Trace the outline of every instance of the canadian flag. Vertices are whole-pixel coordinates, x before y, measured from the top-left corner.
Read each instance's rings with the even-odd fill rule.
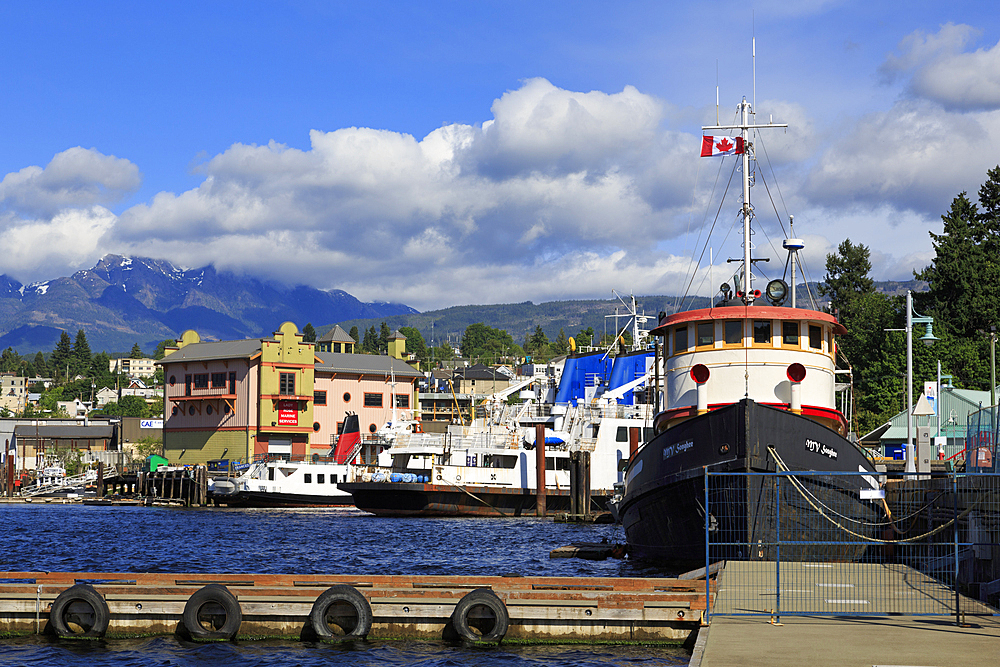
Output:
[[[703,136],[701,157],[707,157],[733,155],[744,153],[744,142],[742,137],[723,137]]]

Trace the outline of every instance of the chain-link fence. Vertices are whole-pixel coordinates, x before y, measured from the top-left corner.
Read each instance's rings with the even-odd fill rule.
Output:
[[[956,615],[992,613],[1000,587],[1000,561],[995,564],[994,555],[1000,556],[1000,476],[982,473],[910,476],[892,479],[866,473],[792,472],[760,473],[730,473],[706,471],[704,492],[706,566],[717,561],[726,561],[713,614],[724,615]]]

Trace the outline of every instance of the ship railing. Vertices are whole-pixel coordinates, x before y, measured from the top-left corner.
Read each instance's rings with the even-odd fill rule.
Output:
[[[277,461],[297,463],[329,464],[333,465],[336,464],[335,459],[333,455],[323,455],[316,453],[309,455],[296,455],[272,453],[254,455],[251,465],[259,465]]]

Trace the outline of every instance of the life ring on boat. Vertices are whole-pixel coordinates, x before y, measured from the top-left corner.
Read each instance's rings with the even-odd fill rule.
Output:
[[[318,597],[309,614],[310,625],[316,636],[323,641],[337,642],[364,639],[371,631],[373,619],[372,609],[368,600],[354,587],[344,584],[338,584],[329,588]]]
[[[109,608],[105,600],[90,584],[77,584],[60,593],[53,603],[49,617],[50,624],[58,636],[66,638],[99,638],[104,636],[108,629],[110,617]]]
[[[467,593],[457,604],[451,616],[452,625],[461,639],[471,643],[499,643],[506,635],[509,625],[509,617],[505,604],[493,591],[487,588],[480,588]]]
[[[182,627],[193,640],[232,640],[239,630],[242,622],[242,610],[236,597],[225,586],[218,584],[209,584],[192,594],[185,605],[182,616]]]

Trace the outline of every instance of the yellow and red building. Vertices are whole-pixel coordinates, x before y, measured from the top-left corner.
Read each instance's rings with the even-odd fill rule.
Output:
[[[264,454],[286,455],[296,458],[329,451],[348,411],[360,415],[362,432],[379,428],[391,416],[393,398],[400,406],[415,406],[417,381],[422,375],[397,358],[390,357],[315,351],[314,343],[304,342],[294,323],[285,322],[271,338],[230,341],[202,341],[196,332],[187,330],[159,363],[163,367],[165,380],[164,413],[164,455],[174,464],[202,463],[212,459],[250,460]]]

